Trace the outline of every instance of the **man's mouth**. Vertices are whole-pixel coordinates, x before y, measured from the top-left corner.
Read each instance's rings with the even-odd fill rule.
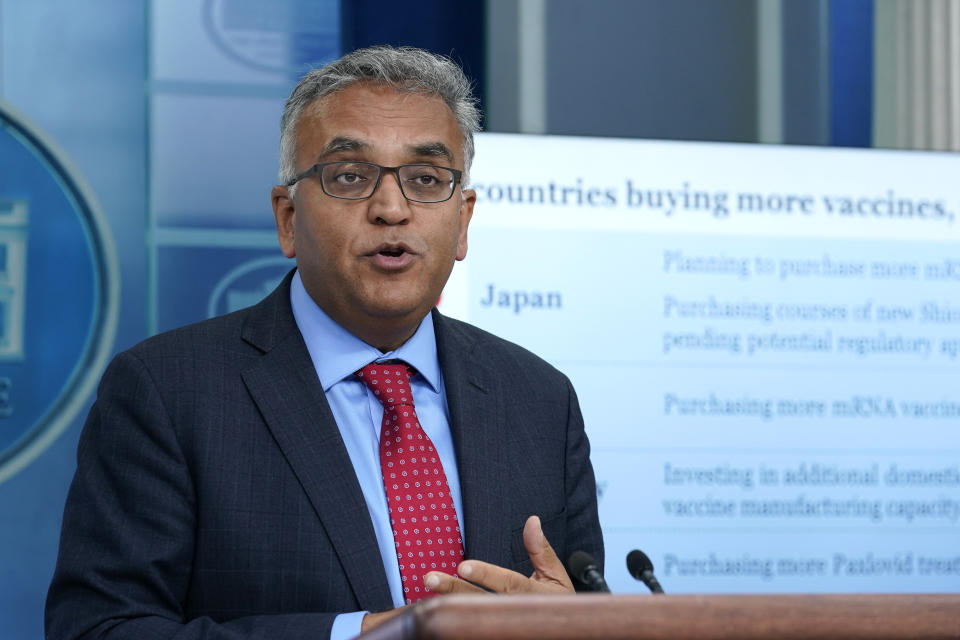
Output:
[[[397,270],[406,268],[411,262],[416,254],[405,244],[382,244],[369,254],[374,264],[378,267],[385,270]]]
[[[373,249],[368,255],[374,255],[378,254],[390,257],[398,257],[406,253],[411,254],[416,254],[406,243],[400,242],[394,243],[382,243]]]

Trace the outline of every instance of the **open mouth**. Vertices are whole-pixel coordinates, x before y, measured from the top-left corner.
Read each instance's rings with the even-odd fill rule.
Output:
[[[372,251],[369,255],[378,255],[390,258],[397,258],[413,253],[407,245],[401,242],[402,243],[382,243]]]
[[[407,268],[410,264],[416,254],[409,247],[402,243],[396,244],[389,243],[384,243],[368,254],[377,266],[383,269],[392,270],[398,270]]]

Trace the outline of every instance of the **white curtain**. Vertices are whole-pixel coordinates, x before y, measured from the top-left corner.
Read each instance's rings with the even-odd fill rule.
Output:
[[[960,0],[875,0],[875,34],[874,145],[878,147],[941,150],[960,150]]]

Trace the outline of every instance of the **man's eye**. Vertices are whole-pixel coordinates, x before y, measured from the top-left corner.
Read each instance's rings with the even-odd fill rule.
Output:
[[[355,184],[359,182],[364,180],[365,178],[358,174],[345,172],[343,173],[336,174],[334,178],[337,183],[344,184]]]
[[[433,187],[443,182],[440,173],[437,169],[426,167],[418,167],[415,172],[411,172],[406,181],[418,187]]]

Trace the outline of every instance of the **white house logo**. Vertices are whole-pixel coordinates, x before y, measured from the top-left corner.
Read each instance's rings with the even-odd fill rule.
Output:
[[[295,265],[295,261],[281,256],[268,256],[247,261],[232,269],[221,278],[208,298],[207,317],[213,317],[231,312],[258,303],[278,285],[283,278]]]
[[[90,194],[56,146],[5,102],[0,101],[0,483],[31,462],[69,425],[86,402],[97,381],[112,348],[118,317],[119,280],[114,247],[103,217]]]
[[[216,46],[228,56],[248,67],[268,72],[301,73],[308,67],[339,56],[339,0],[207,0],[204,7],[204,24],[209,37]]]

